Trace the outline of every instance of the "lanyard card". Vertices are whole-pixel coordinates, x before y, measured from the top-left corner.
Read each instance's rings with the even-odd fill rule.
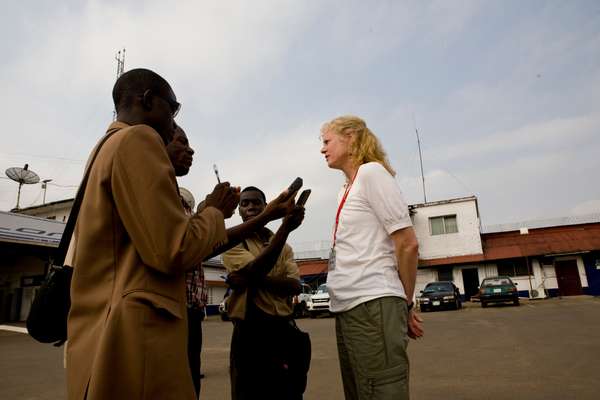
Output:
[[[328,262],[328,271],[330,272],[334,270],[335,268],[336,258],[335,249],[333,246],[330,251]]]

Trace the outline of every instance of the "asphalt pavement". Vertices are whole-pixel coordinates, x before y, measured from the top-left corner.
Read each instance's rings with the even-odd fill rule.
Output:
[[[586,400],[598,399],[598,389],[600,365],[600,298],[582,297],[522,302],[520,307],[498,305],[483,309],[476,303],[457,311],[424,312],[426,334],[422,340],[410,342],[409,350],[411,361],[411,398],[419,400],[483,400],[490,399],[565,400],[569,399]],[[64,370],[62,366],[62,349],[38,343],[23,333],[0,330],[0,399],[65,399]],[[313,349],[312,363],[305,400],[344,399],[337,357],[333,318],[299,319],[299,327],[311,334]],[[231,323],[222,321],[217,317],[211,317],[203,324],[204,333],[202,399],[229,399],[228,361]]]

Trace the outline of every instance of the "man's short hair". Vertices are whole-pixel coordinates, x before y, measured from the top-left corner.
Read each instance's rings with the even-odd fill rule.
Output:
[[[255,191],[261,194],[261,196],[265,204],[267,203],[265,194],[264,193],[264,192],[256,187],[252,186],[248,186],[242,190],[240,194],[249,191]]]
[[[166,80],[156,73],[147,69],[140,68],[138,69],[133,69],[122,74],[117,80],[113,88],[112,94],[115,110],[126,109],[132,105],[132,99],[136,96],[143,95],[146,90],[150,89],[155,93],[159,93],[170,86]]]

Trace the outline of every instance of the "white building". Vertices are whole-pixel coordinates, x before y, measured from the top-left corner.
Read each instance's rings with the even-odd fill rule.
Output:
[[[74,200],[75,199],[67,199],[65,200],[55,201],[41,205],[15,210],[13,212],[54,220],[61,222],[66,222],[70,213]]]

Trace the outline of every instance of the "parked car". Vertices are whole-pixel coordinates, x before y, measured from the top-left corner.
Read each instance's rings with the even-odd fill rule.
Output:
[[[431,282],[427,284],[425,288],[421,291],[421,295],[418,299],[419,307],[422,312],[439,309],[452,309],[459,310],[462,306],[459,289],[450,281],[440,281],[438,282]]]
[[[317,289],[311,297],[310,302],[307,303],[308,307],[308,311],[311,318],[315,318],[318,314],[323,313],[329,313],[330,299],[326,284],[321,284]]]
[[[311,299],[312,295],[312,289],[309,285],[302,283],[301,288],[302,292],[299,294],[293,297],[294,315],[295,318],[299,318],[308,315],[308,305]]]
[[[507,302],[512,302],[515,306],[519,306],[519,302],[518,291],[515,283],[507,276],[500,276],[496,277],[485,278],[482,282],[479,291],[479,296],[482,307],[487,307],[488,303]]]

